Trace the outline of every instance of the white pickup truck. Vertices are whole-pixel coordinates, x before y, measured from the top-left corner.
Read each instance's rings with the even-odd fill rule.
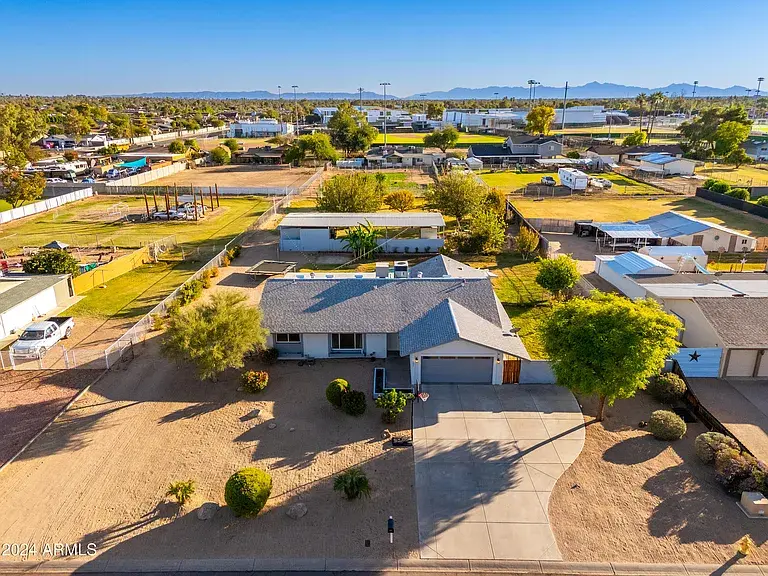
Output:
[[[11,347],[11,354],[16,358],[41,358],[58,342],[69,337],[74,326],[74,321],[72,317],[53,317],[47,320],[35,323],[26,328],[15,343]]]

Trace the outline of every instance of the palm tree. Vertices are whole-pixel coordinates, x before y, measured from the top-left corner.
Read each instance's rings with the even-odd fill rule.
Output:
[[[635,98],[635,102],[640,108],[640,132],[643,128],[643,123],[644,109],[648,101],[648,96],[645,92],[640,92]]]
[[[655,122],[655,117],[659,107],[665,100],[665,95],[661,92],[655,92],[650,95],[649,99],[651,106],[651,117],[649,123],[649,127],[648,134],[647,143],[650,144],[653,129]]]

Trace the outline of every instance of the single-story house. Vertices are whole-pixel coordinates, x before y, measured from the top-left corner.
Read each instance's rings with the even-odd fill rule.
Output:
[[[749,136],[741,145],[745,151],[753,160],[760,161],[768,161],[768,136]]]
[[[585,155],[587,158],[591,158],[596,161],[597,168],[602,169],[606,166],[613,166],[619,164],[621,153],[626,149],[620,145],[601,144],[599,145],[593,145],[586,150]]]
[[[650,145],[646,144],[632,147],[624,148],[619,155],[619,163],[626,163],[632,165],[636,165],[639,157],[657,153],[666,154],[678,158],[682,158],[683,154],[682,148],[677,144],[654,144]]]
[[[661,245],[672,245],[701,246],[704,251],[709,252],[724,250],[728,252],[746,252],[755,251],[757,240],[747,235],[718,224],[703,220],[684,214],[672,211],[668,211],[637,222],[637,224],[646,224],[662,239]]]
[[[695,160],[683,158],[679,158],[666,153],[653,153],[646,155],[637,157],[638,165],[635,169],[643,172],[664,177],[665,176],[685,175],[689,176],[693,175],[697,164]]]
[[[678,272],[690,272],[701,271],[706,268],[708,260],[706,252],[699,246],[680,246],[668,245],[666,246],[646,246],[639,249],[639,252],[647,255],[660,262],[672,267]]]
[[[242,120],[231,123],[229,127],[229,138],[266,137],[291,134],[295,133],[295,127],[292,123],[278,122],[278,120],[270,118],[256,118],[252,120]]]
[[[372,148],[365,153],[365,160],[367,165],[374,168],[389,167],[411,167],[430,166],[441,163],[446,159],[446,154],[441,152],[425,152],[423,148],[414,146],[381,146]]]
[[[487,165],[531,164],[537,159],[552,158],[562,155],[562,145],[555,136],[534,136],[525,135],[521,136],[508,137],[503,144],[474,144],[469,147],[467,154],[468,158],[477,158]]]
[[[72,284],[72,280],[70,274],[58,275],[26,275],[11,273],[0,277],[0,338],[4,338],[23,329],[33,321],[57,308],[66,304],[75,293]]]
[[[372,213],[294,213],[286,215],[278,225],[280,236],[280,251],[326,252],[348,252],[352,251],[343,240],[343,231],[359,225],[370,225],[380,230],[381,234],[377,241],[384,252],[393,253],[435,253],[443,246],[444,240],[440,235],[445,224],[442,214],[435,212],[376,212]],[[418,229],[418,237],[400,237],[403,230],[409,228]]]
[[[285,154],[288,148],[287,146],[266,146],[262,147],[249,148],[246,152],[237,152],[232,155],[232,163],[245,164],[249,163],[267,165],[277,165],[285,163]]]
[[[411,385],[452,383],[473,384],[501,384],[504,380],[504,364],[530,358],[496,295],[488,277],[428,277],[423,274],[429,267],[423,267],[421,276],[396,277],[393,273],[374,277],[295,277],[266,280],[260,305],[264,311],[263,324],[270,331],[269,344],[277,348],[282,358],[312,357],[317,358],[408,358]]]

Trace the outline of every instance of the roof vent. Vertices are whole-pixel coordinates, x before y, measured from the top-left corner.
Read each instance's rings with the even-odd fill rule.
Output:
[[[409,274],[409,265],[408,261],[395,261],[394,266],[394,278],[408,278]]]
[[[375,265],[375,278],[387,278],[389,275],[389,262],[377,262]]]

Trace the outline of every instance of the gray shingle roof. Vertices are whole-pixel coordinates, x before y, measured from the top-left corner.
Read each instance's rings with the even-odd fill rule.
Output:
[[[317,228],[334,227],[346,227],[369,224],[373,226],[386,227],[445,227],[445,220],[440,212],[376,212],[374,213],[289,213],[281,221],[277,228],[298,227],[313,227]]]
[[[410,276],[413,278],[417,278],[420,272],[422,278],[441,278],[445,276],[449,276],[455,278],[488,278],[487,271],[474,268],[466,264],[443,255],[438,255],[411,267]]]
[[[726,347],[754,347],[763,348],[768,346],[768,298],[731,298],[695,298],[694,300],[723,341]]]
[[[504,144],[472,144],[469,148],[469,152],[476,157],[493,157],[512,156],[512,151]]]
[[[68,278],[68,275],[26,275],[10,274],[0,279],[0,313],[3,313],[31,298],[43,291]],[[8,283],[14,284],[11,288],[5,289]]]

